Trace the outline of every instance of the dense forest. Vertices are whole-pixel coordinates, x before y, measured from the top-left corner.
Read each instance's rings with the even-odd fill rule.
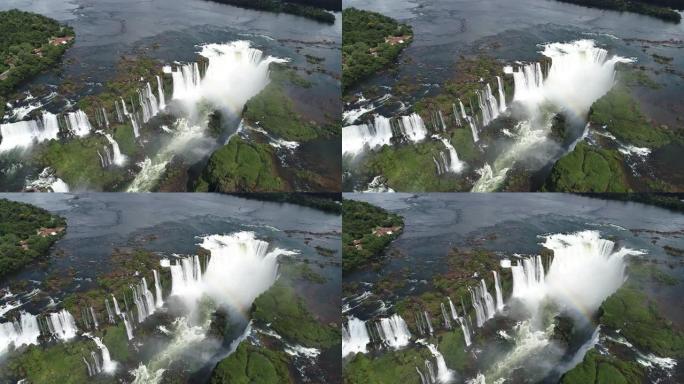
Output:
[[[20,84],[57,63],[66,50],[73,41],[74,33],[73,28],[59,24],[56,20],[37,14],[16,10],[0,11],[0,65],[0,108],[5,105],[4,99]]]
[[[403,229],[404,222],[402,217],[365,202],[344,199],[342,208],[343,223],[342,227],[343,235],[343,271],[350,271],[377,257],[380,253],[390,242],[398,237]]]
[[[279,0],[210,0],[212,1],[244,8],[261,10],[279,13],[286,13],[304,17],[318,21],[331,24],[335,23],[335,15],[324,9],[331,9],[336,10],[330,1],[300,0],[285,1]]]
[[[410,42],[413,35],[411,27],[405,24],[401,24],[389,17],[373,12],[365,11],[352,8],[348,8],[343,11],[343,70],[342,83],[343,92],[361,80],[389,66],[395,61],[399,54]]]
[[[0,278],[19,269],[35,260],[46,256],[49,248],[53,243],[64,235],[67,222],[62,217],[54,215],[47,211],[28,204],[11,201],[4,199],[0,199]]]
[[[597,8],[637,13],[655,17],[667,21],[679,23],[681,19],[681,15],[673,9],[684,10],[684,0],[559,0],[559,1]]]

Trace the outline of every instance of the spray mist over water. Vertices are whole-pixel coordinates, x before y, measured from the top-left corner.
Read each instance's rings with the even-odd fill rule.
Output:
[[[553,158],[558,149],[547,137],[550,131],[554,115],[561,113],[574,120],[584,120],[592,104],[610,90],[615,82],[615,66],[619,63],[628,63],[634,60],[615,55],[609,58],[607,50],[595,46],[594,40],[580,40],[568,43],[548,43],[540,53],[553,61],[544,79],[540,63],[533,63],[520,66],[512,71],[515,87],[514,108],[522,109],[523,119],[516,127],[517,135],[514,143],[500,154],[488,171],[483,169],[480,179],[473,186],[473,191],[482,192],[495,190],[500,185],[509,169],[519,161],[528,158],[532,153],[547,160]]]

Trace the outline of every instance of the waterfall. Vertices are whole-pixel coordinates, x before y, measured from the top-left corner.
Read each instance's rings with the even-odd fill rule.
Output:
[[[482,300],[484,304],[483,308],[485,309],[485,314],[487,319],[490,319],[494,317],[496,312],[494,301],[491,295],[487,289],[485,280],[481,278],[480,285],[480,293]]]
[[[492,272],[494,276],[495,285],[496,297],[496,308],[498,312],[503,311],[504,307],[502,292],[502,291],[497,271],[492,271]]]
[[[490,85],[486,84],[485,88],[477,91],[478,101],[479,106],[481,111],[482,119],[482,126],[484,127],[490,124],[493,120],[497,118],[499,114],[499,109],[498,104],[495,97],[493,96]]]
[[[53,337],[65,341],[75,337],[78,330],[77,329],[73,316],[65,309],[58,312],[52,313],[46,318],[49,331]]]
[[[101,110],[102,115],[104,120],[105,126],[108,128],[110,125],[106,110],[104,109],[106,108],[102,107]]]
[[[545,295],[545,290],[544,283],[545,277],[544,269],[540,255],[536,256],[522,258],[522,265],[519,259],[516,265],[512,265],[511,269],[513,281],[513,289],[512,298],[527,299],[532,298],[539,299]]]
[[[157,270],[153,270],[154,279],[155,283],[155,299],[156,297],[155,305],[157,308],[161,308],[164,304],[163,299],[161,286],[159,280],[158,272]]]
[[[99,324],[93,307],[91,307],[93,306],[89,307],[89,313],[91,316],[93,326],[96,330],[99,328]]]
[[[172,279],[172,295],[182,295],[189,291],[194,289],[201,283],[202,277],[202,273],[199,261],[199,257],[195,255],[176,260],[170,267]]]
[[[354,125],[344,127],[342,131],[343,149],[343,153],[352,154],[356,154],[361,152],[367,146],[371,149],[385,145],[390,145],[393,136],[390,119],[379,115],[375,115],[373,123]]]
[[[120,316],[121,314],[120,308],[119,307],[118,302],[115,296],[112,293],[111,297],[112,295],[113,305],[114,303],[115,314]]]
[[[444,327],[447,329],[451,329],[451,323],[445,307],[444,303],[440,303],[442,315],[444,323]]]
[[[447,366],[443,356],[438,350],[437,347],[432,344],[427,343],[426,345],[435,359],[436,359],[437,367],[436,378],[439,383],[448,383],[452,381],[454,377],[454,372],[450,369]]]
[[[121,166],[125,165],[127,159],[126,156],[121,153],[118,143],[114,139],[109,133],[103,133],[105,137],[111,145],[112,147],[113,156],[111,160],[112,163],[118,166]]]
[[[342,326],[342,357],[346,356],[350,354],[361,353],[367,353],[367,344],[371,342],[365,322],[355,317],[351,316],[348,320],[347,324]]]
[[[501,76],[496,76],[498,85],[499,101],[499,112],[503,113],[507,108],[505,94],[503,83]]]
[[[431,384],[437,382],[437,376],[432,363],[430,360],[425,360],[425,366],[428,379]]]
[[[417,372],[419,375],[421,382],[421,384],[431,384],[426,377],[420,370],[418,367],[415,367]]]
[[[458,313],[450,297],[448,299],[452,318],[458,322],[463,334],[466,346],[471,346],[471,336],[469,328],[466,319],[458,316]],[[465,310],[464,315],[465,317]]]
[[[402,135],[408,140],[415,143],[419,142],[425,139],[428,133],[424,123],[421,117],[416,113],[406,116],[402,116],[398,121]]]
[[[85,112],[81,110],[78,110],[73,112],[68,112],[65,117],[65,121],[68,129],[72,134],[78,137],[83,137],[88,135],[92,129],[92,127]]]
[[[128,339],[128,340],[132,340],[134,336],[133,336],[131,323],[130,323],[126,314],[122,312],[121,315],[122,319],[123,319],[127,335]]]
[[[165,97],[163,89],[163,85],[161,79],[159,75],[156,76],[158,92],[159,106],[158,108],[160,111],[165,109],[166,108]]]
[[[97,373],[95,372],[94,372],[90,364],[85,357],[82,356],[83,361],[86,365],[88,372],[88,376],[90,377]]]
[[[427,311],[425,311],[423,312],[427,328],[428,331],[431,336],[434,332],[429,315]]]
[[[187,257],[170,266],[172,279],[172,293],[187,301],[192,305],[203,295],[207,295],[219,304],[223,304],[243,311],[248,309],[256,297],[272,285],[277,276],[278,256],[297,253],[277,248],[268,252],[269,243],[256,239],[254,232],[238,232],[228,235],[213,235],[203,237],[199,246],[211,252],[211,256],[206,265],[205,272],[200,269],[199,257]],[[227,280],[226,273],[233,277]]]
[[[36,316],[26,312],[21,312],[19,319],[12,322],[0,323],[0,355],[8,351],[10,345],[12,345],[16,348],[22,345],[37,345],[40,334],[40,329],[37,318]]]
[[[114,313],[110,304],[108,298],[105,298],[105,306],[107,311],[108,319],[111,324],[115,324],[116,322]]]
[[[102,372],[109,374],[113,374],[116,370],[118,364],[114,361],[111,358],[109,350],[99,337],[94,336],[87,333],[83,335],[93,340],[101,352],[101,359],[96,355],[94,356],[94,360],[97,373]],[[91,371],[90,366],[86,360],[86,363],[89,367],[89,371]]]
[[[132,287],[134,300],[136,307],[138,315],[138,322],[141,323],[148,317],[154,313],[155,309],[154,298],[151,292],[149,291],[145,277],[143,277],[138,285],[135,285]]]
[[[445,155],[443,159],[445,171],[456,173],[460,173],[465,167],[465,163],[459,160],[457,153],[455,149],[448,139],[438,136],[432,136],[439,139],[445,146],[447,150],[448,156],[448,162]]]
[[[469,287],[468,289],[471,294],[472,305],[476,313],[476,321],[477,327],[482,327],[485,321],[485,311],[481,302],[479,295],[476,294],[477,286],[475,290]]]
[[[151,86],[148,81],[143,88],[138,90],[138,95],[143,117],[143,123],[147,123],[151,118],[155,116],[159,113],[159,109],[157,100],[152,91]]]
[[[122,99],[124,98],[120,98],[123,114],[124,116],[128,117],[131,122],[135,138],[138,138],[140,134],[139,133],[139,128],[140,128],[135,112],[131,113],[129,113],[127,109],[126,102]]]
[[[411,335],[407,325],[402,317],[398,314],[394,314],[388,318],[383,318],[378,321],[378,327],[381,339],[382,339],[383,343],[392,348],[397,349],[407,345],[410,341]]]
[[[35,142],[41,142],[58,138],[59,126],[57,116],[48,112],[43,112],[41,119],[4,124],[0,124],[0,134],[1,138],[0,147],[0,152],[8,151],[17,148],[26,148],[30,146]]]
[[[525,64],[515,69],[513,73],[514,83],[514,101],[523,101],[536,98],[538,94],[541,90],[543,85],[543,77],[540,63],[528,63],[530,64]]]
[[[198,63],[190,63],[177,66],[173,72],[172,70],[173,90],[172,99],[184,99],[189,97],[199,91],[201,78]]]

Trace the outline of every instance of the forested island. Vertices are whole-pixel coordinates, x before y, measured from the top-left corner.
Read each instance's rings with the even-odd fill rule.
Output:
[[[20,84],[57,63],[73,41],[75,34],[73,29],[45,16],[14,9],[0,12],[0,64],[0,116],[4,114],[5,100]]]
[[[45,257],[50,246],[64,235],[66,226],[66,219],[31,205],[7,200],[0,198],[0,279],[39,258]]]
[[[684,1],[680,0],[559,0],[559,1],[596,8],[612,10],[624,12],[632,12],[654,17],[667,21],[679,23],[681,19],[681,15],[675,10],[684,10]]]
[[[404,222],[401,216],[365,202],[350,200],[344,200],[342,204],[343,226],[343,271],[347,272],[357,268],[377,257],[386,246],[403,232]]]
[[[335,15],[327,10],[339,11],[340,3],[331,1],[323,0],[319,1],[313,0],[291,0],[287,1],[277,0],[210,0],[212,1],[244,8],[261,10],[270,12],[291,14],[330,24],[334,24],[335,20]]]
[[[391,65],[396,59],[402,50],[411,42],[413,35],[411,26],[400,23],[389,17],[373,12],[351,8],[346,8],[343,12],[343,59],[342,63],[343,71],[342,80],[343,92],[367,77]]]

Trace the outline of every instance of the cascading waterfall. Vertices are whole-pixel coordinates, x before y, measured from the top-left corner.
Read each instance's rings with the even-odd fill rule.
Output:
[[[437,376],[432,363],[430,360],[425,360],[424,364],[425,364],[426,371],[427,375],[426,375],[428,379],[430,384],[438,382],[437,381]]]
[[[431,336],[434,332],[434,330],[431,323],[431,320],[427,311],[423,311],[423,313],[425,321],[426,326],[429,333]]]
[[[438,136],[433,136],[440,140],[445,146],[447,150],[448,156],[448,162],[445,156],[441,156],[443,160],[443,164],[441,168],[438,165],[438,170],[442,168],[444,172],[449,171],[447,172],[460,173],[464,169],[465,165],[462,161],[459,160],[457,153],[455,149],[448,139]],[[438,162],[435,160],[436,164]]]
[[[360,153],[364,149],[366,145],[371,149],[385,145],[390,145],[393,136],[390,119],[379,115],[375,115],[373,123],[354,125],[344,127],[342,131],[343,149],[343,153],[352,154]]]
[[[61,311],[49,314],[46,318],[49,331],[53,337],[65,341],[75,337],[78,330],[73,316],[65,309],[61,310]]]
[[[495,285],[496,299],[496,310],[500,312],[503,311],[504,307],[502,292],[502,291],[497,271],[492,271],[492,272],[494,276]]]
[[[113,311],[109,301],[108,298],[105,298],[105,305],[108,317],[108,319],[111,324],[115,324],[116,322],[115,315]]]
[[[421,382],[421,384],[430,384],[430,383],[426,377],[418,367],[415,367],[417,372],[419,375]]]
[[[21,312],[19,319],[12,322],[0,323],[0,355],[8,351],[11,344],[16,348],[22,345],[37,345],[41,333],[37,318],[36,316],[26,312]]]
[[[507,109],[505,94],[505,92],[503,82],[501,76],[496,76],[497,80],[499,97],[499,112],[502,113]]]
[[[567,43],[554,43],[546,44],[541,54],[551,59],[551,63],[546,79],[543,74],[541,64],[537,63],[523,64],[514,69],[510,68],[504,70],[512,74],[515,86],[513,102],[521,106],[525,117],[516,125],[517,134],[514,142],[500,154],[487,172],[482,172],[480,179],[474,185],[472,191],[495,191],[505,179],[508,171],[520,160],[533,154],[538,158],[541,151],[550,150],[549,137],[555,114],[562,113],[575,119],[585,119],[591,105],[612,88],[615,82],[615,67],[617,63],[625,63],[634,61],[616,55],[609,58],[606,50],[595,46],[595,42],[591,40],[580,40]]]
[[[48,112],[44,112],[39,120],[22,121],[5,124],[0,124],[0,134],[1,138],[0,147],[0,152],[8,151],[17,148],[26,148],[30,146],[35,142],[41,142],[58,138],[59,128],[57,117],[58,116]]]
[[[417,113],[413,113],[413,114],[401,117],[398,121],[400,129],[402,135],[408,140],[415,143],[419,142],[423,140],[427,137],[427,130],[423,121],[421,117]]]
[[[127,157],[121,153],[118,143],[114,139],[111,134],[107,133],[103,134],[108,141],[112,147],[112,151],[113,155],[110,162],[118,166],[124,166],[127,160]]]
[[[478,91],[477,93],[478,97],[478,101],[481,112],[482,118],[482,126],[484,127],[490,124],[493,120],[497,118],[499,114],[499,108],[498,103],[496,99],[493,95],[489,84],[486,84],[485,88]]]
[[[450,297],[448,298],[451,314],[453,320],[457,321],[461,328],[466,346],[471,346],[471,335],[469,327],[466,319],[458,316],[458,313]],[[465,311],[464,314],[465,317]]]
[[[182,295],[197,288],[201,284],[202,276],[202,272],[199,261],[199,257],[195,255],[176,260],[174,264],[169,266],[172,278],[172,295]]]
[[[115,296],[112,293],[112,297],[115,313],[116,315],[120,316],[121,314],[120,308],[119,307],[118,302]]]
[[[385,345],[395,349],[399,349],[407,345],[411,339],[411,335],[407,325],[402,317],[398,314],[394,314],[388,318],[383,318],[378,321],[378,327],[381,339]]]
[[[111,358],[109,350],[99,337],[93,336],[87,333],[83,335],[93,340],[101,352],[101,359],[96,355],[94,356],[95,366],[100,369],[95,370],[97,373],[104,372],[108,374],[112,374],[116,371],[118,363],[114,361]],[[89,368],[89,371],[91,371],[90,365],[86,360],[86,364]]]
[[[164,303],[163,299],[161,286],[159,280],[158,272],[157,270],[153,270],[154,279],[155,283],[155,305],[158,309],[159,308],[163,307]]]
[[[209,251],[211,255],[207,263],[205,272],[201,270],[198,256],[183,258],[179,263],[170,266],[172,281],[172,294],[186,300],[191,304],[196,302],[199,297],[206,294],[219,304],[223,304],[244,311],[248,309],[255,298],[273,284],[277,275],[278,256],[296,254],[296,252],[276,248],[268,253],[269,243],[256,239],[254,232],[239,232],[229,235],[214,235],[203,237],[199,246]],[[232,278],[226,279],[226,273],[230,273]]]
[[[133,339],[134,338],[132,328],[132,326],[129,320],[128,321],[128,317],[125,312],[124,314],[122,311],[121,315],[122,319],[123,319],[127,335],[127,337],[129,341]]]
[[[68,129],[72,134],[78,137],[83,137],[88,135],[92,129],[92,127],[87,116],[84,111],[80,110],[72,112],[68,112],[65,116],[65,122]]]
[[[185,64],[177,66],[172,72],[173,88],[172,99],[184,99],[199,91],[201,78],[198,63],[193,63]]]
[[[367,353],[367,346],[370,342],[370,338],[366,326],[365,322],[355,317],[351,316],[348,320],[347,324],[342,326],[342,357],[346,356],[350,354],[359,353]]]
[[[447,329],[451,329],[451,323],[445,307],[444,303],[440,303],[441,310],[444,323],[444,327]]]
[[[156,76],[158,92],[159,106],[158,108],[160,111],[165,109],[166,107],[165,96],[163,88],[163,84],[159,75]]]
[[[516,265],[512,265],[511,269],[513,281],[513,288],[512,297],[520,299],[531,299],[540,300],[545,294],[546,289],[544,285],[545,275],[544,267],[540,255],[536,256],[526,257],[518,260]]]
[[[485,321],[485,315],[484,311],[479,295],[476,295],[475,291],[477,290],[477,286],[475,290],[469,287],[468,290],[470,291],[471,297],[472,305],[476,313],[476,321],[477,327],[482,327]]]
[[[431,374],[433,380],[436,379],[434,382],[443,383],[449,383],[453,381],[454,377],[454,371],[448,368],[444,358],[435,345],[427,343],[424,343],[427,347],[435,359],[437,364],[437,371],[435,376],[433,368],[433,374]]]
[[[149,291],[145,277],[143,277],[138,285],[132,286],[133,294],[134,301],[136,306],[138,317],[138,323],[142,323],[145,319],[154,313],[155,309],[154,298],[151,292]]]
[[[484,304],[485,313],[488,320],[494,317],[496,312],[494,301],[491,295],[487,289],[485,280],[481,279],[479,288],[481,297]]]

